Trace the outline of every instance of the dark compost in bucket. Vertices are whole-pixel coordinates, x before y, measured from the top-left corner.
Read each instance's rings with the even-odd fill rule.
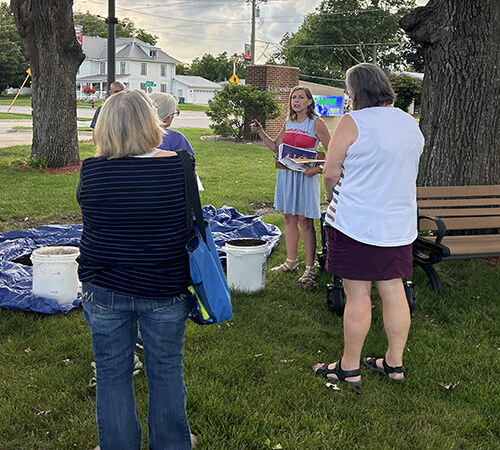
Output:
[[[265,240],[253,238],[245,238],[241,239],[235,239],[227,241],[226,244],[227,244],[240,247],[250,247],[259,246],[263,245],[267,243]]]

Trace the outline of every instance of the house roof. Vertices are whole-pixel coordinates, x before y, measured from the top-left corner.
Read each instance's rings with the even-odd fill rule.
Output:
[[[174,64],[178,64],[182,62],[168,55],[157,46],[153,46],[133,37],[127,38],[116,38],[115,44],[116,48],[116,59],[139,60],[160,62]],[[83,36],[83,43],[82,48],[84,53],[88,59],[101,60],[107,60],[107,38],[103,38],[90,36]],[[150,51],[156,51],[156,57],[150,56]]]
[[[417,78],[423,80],[424,76],[424,74],[422,73],[412,72],[408,72],[404,71],[399,73],[401,75],[406,75],[413,78]]]
[[[220,89],[222,87],[217,83],[215,83],[202,77],[198,76],[194,76],[176,75],[173,80],[192,88]]]
[[[78,77],[77,80],[78,83],[87,83],[85,82],[91,83],[106,82],[107,80],[107,75],[105,74],[95,74],[97,75],[93,75],[82,77]],[[115,79],[118,81],[126,81],[129,75],[117,74]]]

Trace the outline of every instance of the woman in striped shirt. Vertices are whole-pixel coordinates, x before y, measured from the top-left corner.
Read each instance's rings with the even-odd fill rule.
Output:
[[[157,149],[162,141],[162,127],[148,98],[142,91],[129,90],[118,93],[108,98],[101,111],[95,129],[97,156],[83,161],[77,197],[81,207],[84,227],[80,247],[79,276],[83,286],[83,306],[86,319],[91,329],[97,375],[97,418],[101,450],[121,448],[140,450],[142,439],[133,383],[134,351],[139,323],[141,330],[149,389],[148,427],[150,448],[174,449],[189,449],[193,445],[185,410],[186,394],[182,367],[184,334],[189,305],[188,298],[189,268],[185,245],[187,241],[185,188],[182,163],[176,153]]]

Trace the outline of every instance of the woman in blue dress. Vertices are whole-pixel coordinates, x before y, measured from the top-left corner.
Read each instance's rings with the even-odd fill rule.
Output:
[[[274,206],[284,212],[285,231],[287,254],[287,258],[284,263],[270,270],[277,272],[286,272],[298,269],[297,251],[301,231],[305,249],[306,259],[306,268],[304,273],[297,281],[307,286],[316,286],[314,262],[316,250],[316,236],[314,226],[314,219],[320,218],[320,184],[319,175],[322,171],[322,165],[314,167],[307,167],[304,172],[284,169],[278,169]],[[267,135],[259,121],[254,121],[251,128],[273,152],[277,153],[279,145],[284,144],[311,150],[317,150],[319,143],[326,149],[330,139],[330,134],[324,122],[315,111],[315,104],[311,91],[305,87],[297,86],[290,92],[288,119],[278,135],[274,140]]]

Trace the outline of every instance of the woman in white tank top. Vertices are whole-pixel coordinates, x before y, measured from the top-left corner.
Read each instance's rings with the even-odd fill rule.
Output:
[[[327,270],[335,276],[342,277],[346,298],[344,317],[344,349],[342,359],[330,364],[316,364],[313,369],[317,376],[341,381],[356,386],[361,385],[360,363],[362,348],[371,324],[371,282],[375,281],[383,302],[384,324],[388,341],[387,353],[382,358],[363,357],[364,366],[377,371],[395,381],[403,381],[406,377],[402,359],[410,325],[410,314],[402,279],[412,274],[412,243],[417,235],[416,181],[420,156],[423,149],[424,139],[413,117],[392,106],[395,96],[389,81],[383,71],[373,64],[363,63],[348,69],[346,76],[347,92],[353,103],[354,111],[342,117],[331,139],[324,168],[324,183],[330,204],[327,211],[326,223],[328,227]]]

